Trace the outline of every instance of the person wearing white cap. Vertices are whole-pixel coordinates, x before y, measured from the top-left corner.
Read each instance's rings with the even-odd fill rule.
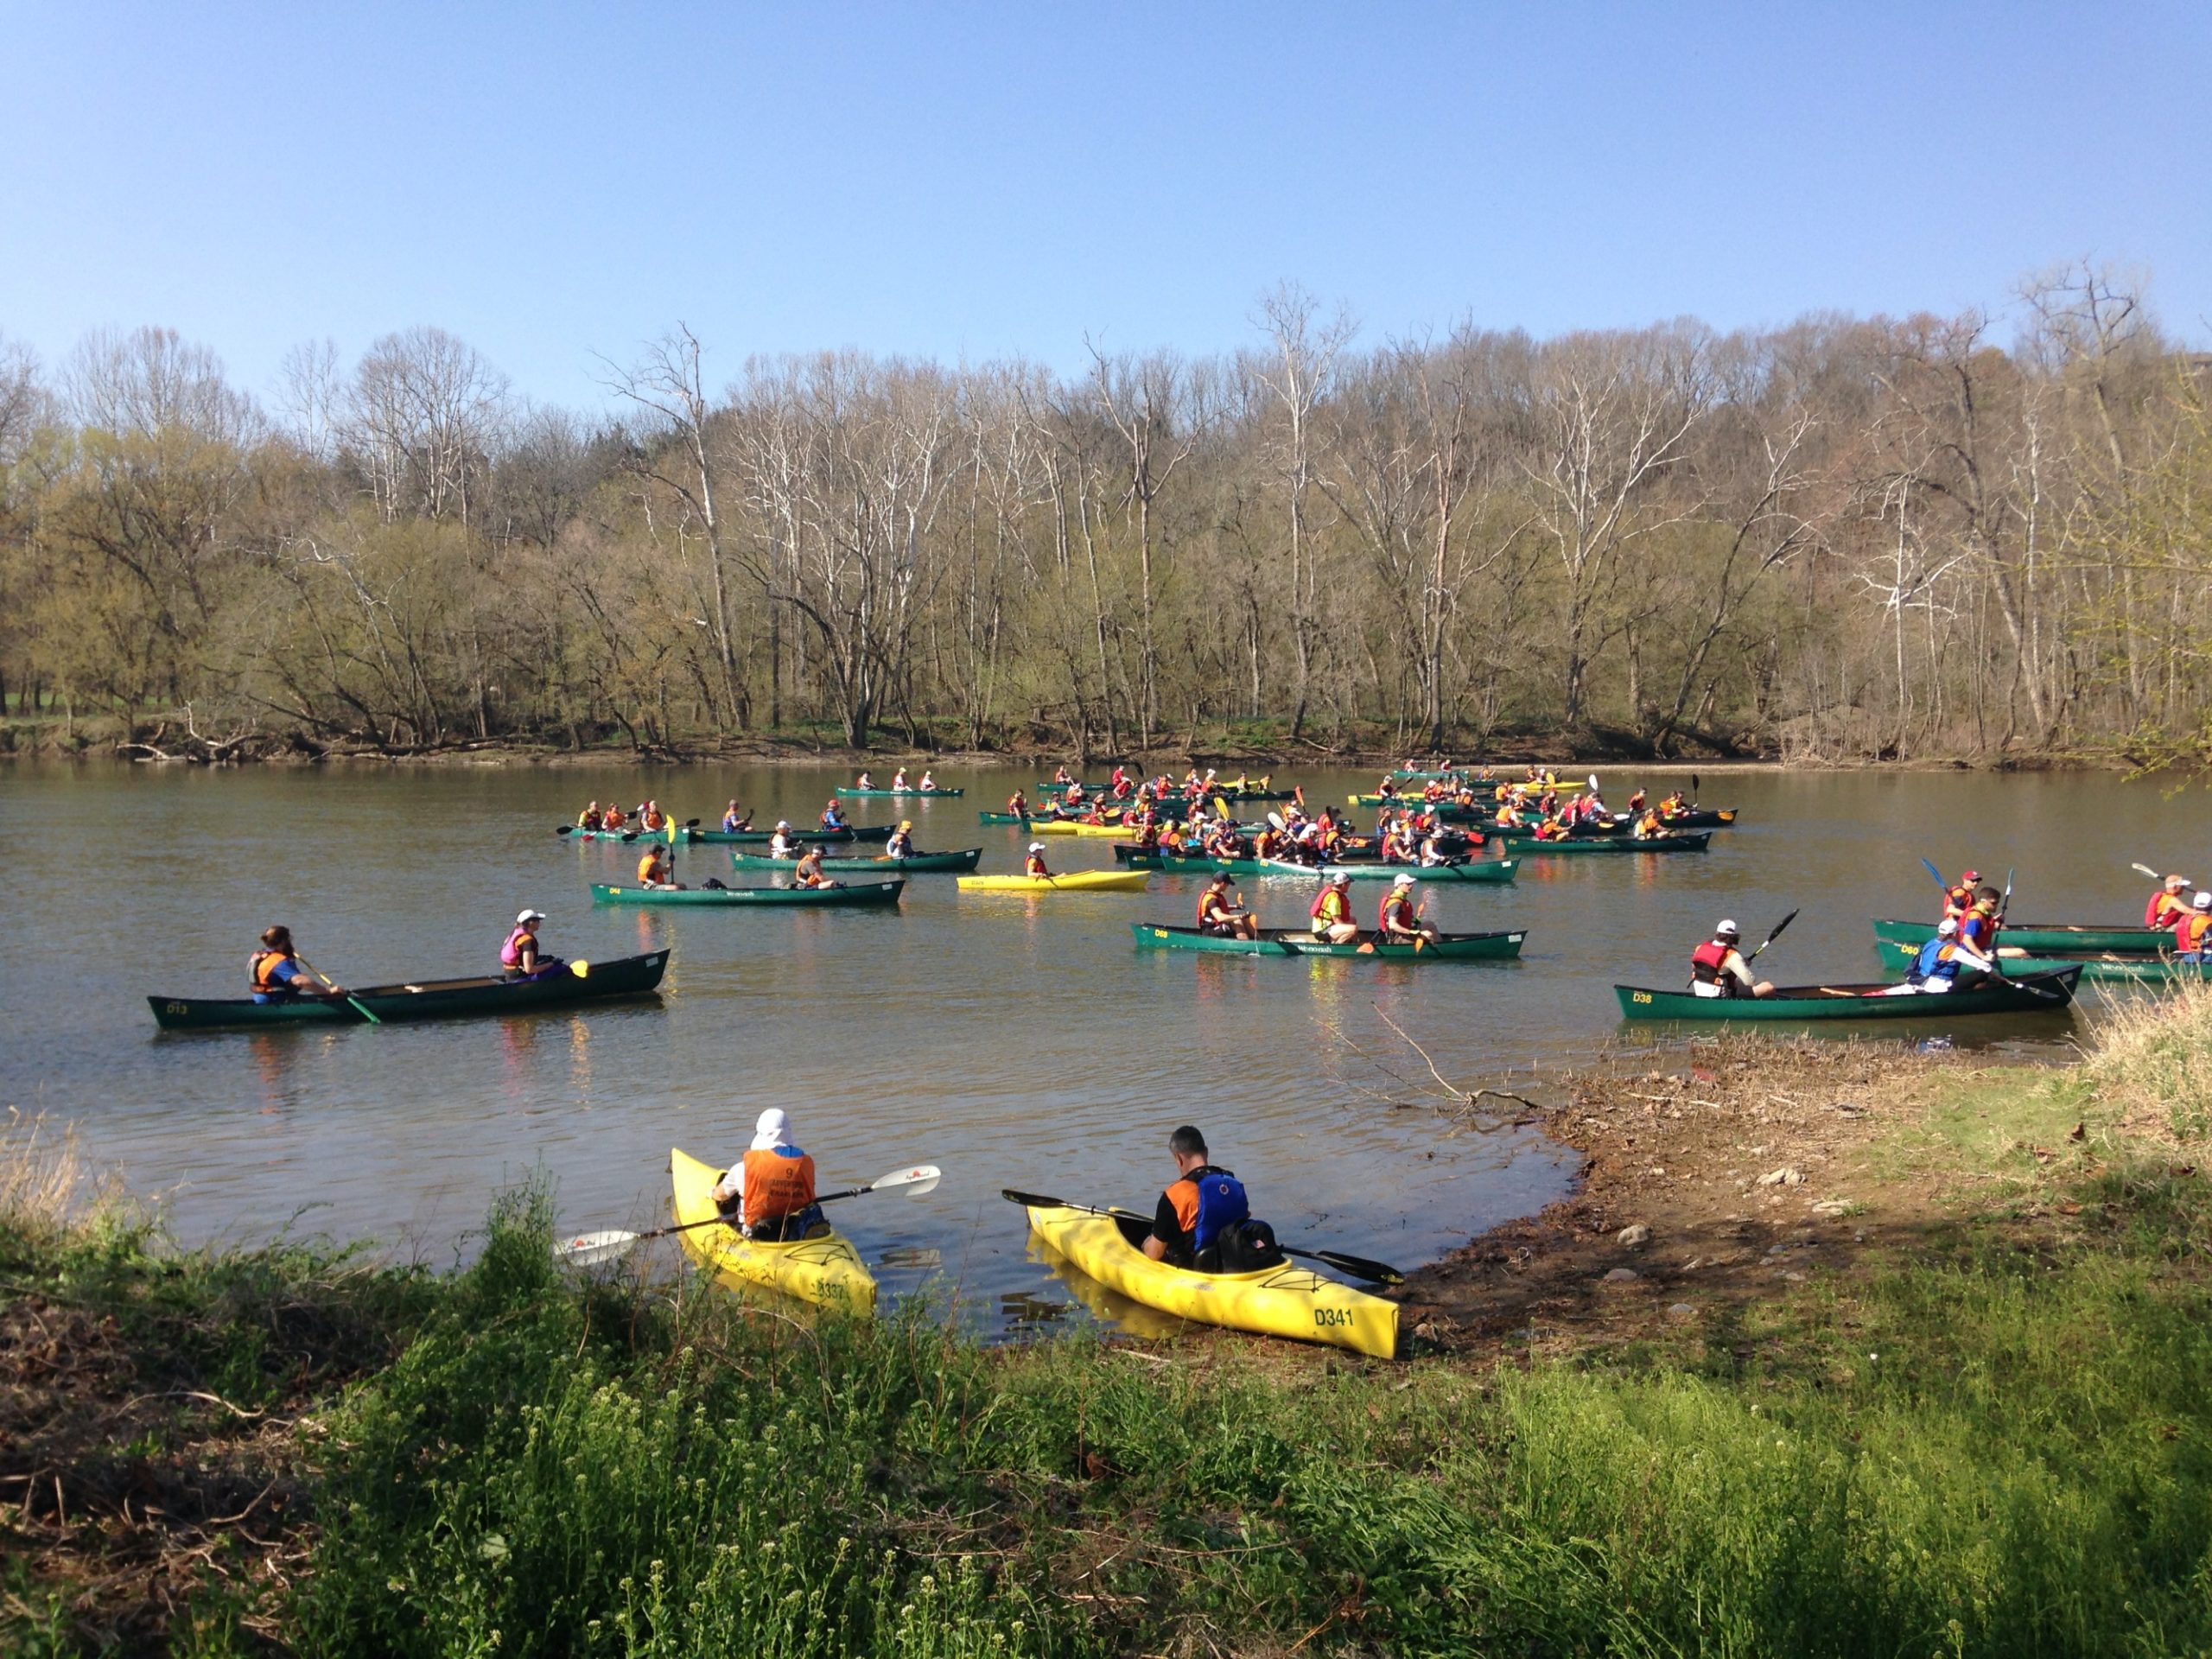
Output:
[[[2144,925],[2152,929],[2171,929],[2189,912],[2190,904],[2181,895],[2190,891],[2192,884],[2187,877],[2178,874],[2169,874],[2164,878],[2160,889],[2153,894],[2146,906]]]
[[[511,979],[530,979],[563,966],[561,960],[543,951],[537,936],[538,925],[546,918],[543,912],[526,907],[518,913],[515,924],[501,949],[500,960],[505,977]]]
[[[1947,916],[1939,925],[1935,937],[1923,944],[1903,985],[1886,994],[1947,994],[1960,988],[1961,974],[1970,982],[2000,971],[1996,962],[1963,936],[1958,918]]]
[[[1332,944],[1350,944],[1357,941],[1359,931],[1352,917],[1350,899],[1350,875],[1341,869],[1330,877],[1310,908],[1311,932]]]
[[[1378,917],[1377,944],[1404,944],[1434,940],[1435,931],[1423,924],[1420,910],[1414,902],[1414,877],[1407,872],[1395,875],[1389,890],[1382,903]]]
[[[1775,988],[1770,982],[1755,981],[1745,958],[1739,953],[1740,931],[1735,920],[1724,918],[1718,924],[1713,938],[1693,952],[1691,990],[1696,996],[1715,998],[1771,996]]]
[[[797,856],[797,848],[791,834],[791,827],[787,820],[779,819],[775,825],[768,844],[768,855],[773,858],[792,858]]]
[[[1052,875],[1045,859],[1045,844],[1040,841],[1033,841],[1029,844],[1023,873],[1033,878],[1049,878]]]
[[[748,1151],[727,1171],[710,1195],[727,1218],[734,1219],[749,1238],[779,1241],[805,1238],[817,1224],[826,1224],[817,1200],[814,1160],[791,1141],[788,1115],[781,1109],[771,1108],[760,1112]]]
[[[2199,891],[2195,894],[2190,911],[2174,924],[2173,931],[2178,950],[2178,961],[2191,963],[2212,963],[2212,891]]]

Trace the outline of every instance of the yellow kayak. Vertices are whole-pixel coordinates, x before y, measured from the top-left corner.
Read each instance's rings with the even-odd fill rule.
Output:
[[[864,1317],[872,1315],[877,1285],[851,1242],[836,1233],[788,1243],[747,1240],[735,1227],[702,1227],[678,1235],[690,1253],[708,1268],[803,1300]],[[714,1217],[717,1209],[710,1195],[722,1172],[677,1149],[671,1155],[676,1220],[681,1224]]]
[[[1115,1220],[1071,1209],[1029,1207],[1027,1217],[1035,1235],[1090,1278],[1137,1303],[1194,1320],[1242,1331],[1328,1344],[1382,1358],[1396,1352],[1398,1305],[1294,1265],[1244,1274],[1202,1274],[1149,1259]]]
[[[957,878],[960,891],[1044,893],[1052,892],[1144,891],[1148,885],[1149,871],[1075,871],[1049,877],[1035,877],[1021,874],[966,875]]]
[[[1128,839],[1136,832],[1131,827],[1117,824],[1092,824],[1074,821],[1062,822],[1039,820],[1031,822],[1028,833],[1039,836],[1057,835],[1098,838]]]

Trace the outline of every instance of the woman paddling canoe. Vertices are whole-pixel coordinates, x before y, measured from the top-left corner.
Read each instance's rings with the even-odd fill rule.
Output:
[[[276,924],[260,934],[260,948],[250,955],[249,973],[252,1001],[263,1005],[296,1001],[303,997],[344,998],[344,988],[326,981],[318,984],[298,957],[288,927]]]

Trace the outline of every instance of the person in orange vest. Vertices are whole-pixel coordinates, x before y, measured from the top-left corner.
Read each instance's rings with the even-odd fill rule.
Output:
[[[1350,910],[1350,874],[1340,870],[1331,877],[1310,908],[1311,931],[1317,937],[1333,944],[1350,944],[1357,940],[1359,931]]]
[[[648,889],[680,889],[681,884],[674,883],[668,848],[656,842],[639,860],[637,873],[639,887]]]
[[[626,815],[619,805],[610,804],[603,815],[600,827],[604,830],[619,831],[624,830],[626,821]]]
[[[1691,991],[1697,996],[1712,998],[1763,997],[1772,995],[1775,988],[1768,982],[1755,982],[1746,959],[1739,953],[1740,931],[1737,922],[1725,918],[1718,924],[1713,938],[1693,952]]]
[[[741,1160],[728,1169],[709,1193],[720,1211],[749,1238],[776,1242],[806,1238],[817,1227],[828,1228],[817,1198],[814,1160],[791,1141],[787,1113],[772,1107],[760,1114],[751,1144]]]
[[[1258,926],[1255,916],[1234,901],[1234,881],[1228,871],[1217,871],[1204,888],[1198,903],[1197,925],[1201,932],[1216,937],[1235,937],[1251,940],[1257,938]]]
[[[667,819],[658,805],[657,800],[648,799],[640,814],[640,828],[648,832],[660,831],[667,827]]]
[[[1036,878],[1049,878],[1052,874],[1045,858],[1045,844],[1040,841],[1033,841],[1029,845],[1024,868],[1024,874]]]
[[[260,936],[260,947],[249,957],[249,972],[252,1001],[261,1004],[290,1002],[303,996],[342,997],[345,988],[333,983],[326,989],[315,983],[298,957],[288,927],[279,925],[268,927]]]
[[[2190,911],[2190,904],[2180,896],[2192,887],[2188,878],[2177,874],[2170,874],[2164,878],[2161,889],[2154,893],[2146,906],[2144,926],[2153,929],[2170,929]]]
[[[1945,891],[1942,918],[1961,922],[1974,909],[1980,877],[1978,871],[1970,868],[1962,871],[1960,882]]]
[[[1423,924],[1412,894],[1416,883],[1413,874],[1402,873],[1394,878],[1389,892],[1382,902],[1378,916],[1377,943],[1402,944],[1436,938],[1435,930]]]
[[[1642,787],[1638,787],[1627,800],[1627,810],[1631,814],[1640,813],[1647,803],[1647,793]]]
[[[832,885],[825,877],[822,866],[822,849],[817,845],[808,845],[801,855],[793,872],[793,886],[804,888],[820,888]]]
[[[2183,963],[2203,963],[2212,961],[2212,890],[2196,893],[2190,911],[2175,922],[2172,930],[2178,950],[2178,959]]]
[[[1143,1252],[1151,1259],[1203,1272],[1250,1272],[1284,1265],[1285,1257],[1268,1224],[1251,1217],[1247,1190],[1230,1170],[1211,1165],[1205,1137],[1196,1127],[1185,1124],[1173,1131],[1167,1145],[1179,1174],[1158,1199],[1152,1229],[1142,1243]]]

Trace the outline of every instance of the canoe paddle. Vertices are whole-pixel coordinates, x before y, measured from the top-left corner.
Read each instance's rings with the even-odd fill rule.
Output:
[[[346,995],[343,999],[372,1025],[379,1025],[384,1022],[363,1002],[350,995]],[[328,989],[334,993],[338,990],[336,984],[295,951],[295,958],[303,968]]]
[[[1745,960],[1747,965],[1772,944],[1800,913],[1800,910],[1793,910],[1777,924],[1767,937]]]
[[[614,1260],[626,1254],[638,1243],[727,1222],[729,1218],[719,1214],[699,1221],[662,1227],[640,1233],[613,1229],[580,1235],[555,1246],[555,1255],[573,1265],[590,1266]],[[936,1166],[918,1166],[891,1173],[863,1185],[817,1195],[815,1202],[819,1204],[897,1187],[911,1187],[910,1196],[918,1198],[934,1189],[941,1179],[941,1170]]]
[[[1370,1282],[1392,1286],[1405,1282],[1405,1274],[1385,1263],[1335,1251],[1302,1249],[1278,1244],[1286,1255],[1319,1262]],[[1149,1228],[1153,1218],[1128,1211],[1090,1205],[1011,1189],[1002,1189],[1001,1195],[1007,1201],[1033,1208],[1064,1208],[1119,1221],[1135,1222]]]

